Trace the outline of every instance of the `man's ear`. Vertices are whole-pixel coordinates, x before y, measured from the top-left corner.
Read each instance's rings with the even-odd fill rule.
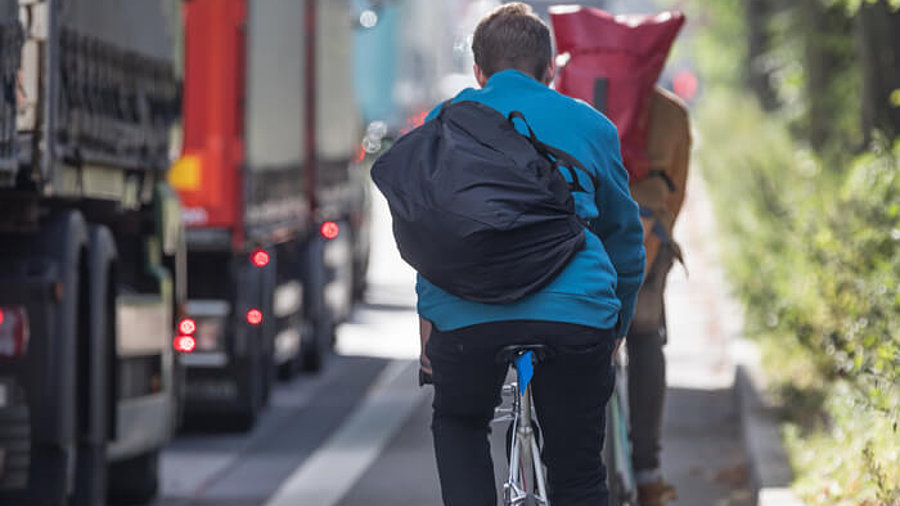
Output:
[[[476,80],[481,88],[485,86],[488,79],[487,76],[476,62],[473,66],[473,70]]]
[[[549,63],[545,71],[543,83],[548,86],[552,83],[556,76],[557,68],[554,58],[551,58]]]

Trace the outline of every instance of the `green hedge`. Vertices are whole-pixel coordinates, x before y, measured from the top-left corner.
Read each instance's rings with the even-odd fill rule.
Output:
[[[900,144],[891,148],[875,148],[846,167],[827,167],[808,150],[795,145],[784,121],[763,113],[752,99],[729,92],[712,91],[705,98],[697,115],[698,139],[697,157],[717,208],[717,217],[725,237],[726,265],[731,279],[747,308],[747,332],[759,338],[789,419],[786,433],[792,460],[799,474],[798,489],[811,504],[900,504],[900,248]]]

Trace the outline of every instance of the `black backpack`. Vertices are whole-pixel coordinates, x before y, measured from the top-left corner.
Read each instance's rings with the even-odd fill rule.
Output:
[[[514,128],[513,119],[525,117],[515,110],[507,118],[494,109],[473,100],[444,105],[437,117],[402,137],[376,161],[372,169],[373,180],[387,199],[393,219],[393,231],[401,257],[430,282],[450,293],[465,299],[484,303],[505,304],[513,302],[539,290],[555,278],[585,243],[584,223],[575,213],[572,191],[587,191],[579,184],[574,168],[580,169],[597,185],[591,173],[569,154],[540,142],[528,125],[529,136],[522,135]],[[566,183],[558,169],[569,171],[573,183]]]

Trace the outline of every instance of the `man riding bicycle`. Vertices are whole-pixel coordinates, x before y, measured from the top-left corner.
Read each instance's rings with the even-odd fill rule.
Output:
[[[448,102],[475,101],[506,115],[518,110],[542,142],[573,155],[597,181],[575,197],[575,211],[588,226],[585,243],[557,276],[536,292],[508,304],[489,304],[457,297],[418,275],[416,288],[424,349],[423,364],[431,370],[434,387],[432,431],[444,505],[453,506],[495,506],[497,497],[488,439],[489,425],[499,402],[507,365],[496,360],[498,351],[511,344],[544,344],[552,347],[555,353],[537,366],[532,392],[544,440],[543,458],[548,470],[550,501],[554,506],[607,505],[608,497],[601,454],[604,431],[604,410],[614,384],[611,355],[629,327],[644,270],[643,234],[638,209],[629,192],[627,174],[622,165],[618,138],[611,122],[588,104],[567,97],[549,88],[556,72],[549,28],[523,3],[509,3],[494,10],[480,22],[473,37],[474,73],[480,89],[466,89]],[[441,105],[431,112],[429,120],[439,115]]]

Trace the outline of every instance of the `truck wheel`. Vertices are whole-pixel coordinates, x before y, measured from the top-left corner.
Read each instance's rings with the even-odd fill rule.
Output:
[[[251,395],[248,405],[242,408],[230,417],[229,427],[238,432],[246,432],[251,430],[254,426],[261,410],[262,402],[261,393],[256,388]]]
[[[78,445],[75,493],[72,501],[73,506],[94,506],[98,504],[102,504],[107,492],[107,474],[106,447],[102,444],[92,444],[82,443]]]
[[[130,459],[116,463],[110,466],[109,479],[109,497],[111,502],[129,504],[144,504],[150,502],[157,495],[158,485],[158,470],[159,450],[154,450]]]
[[[278,379],[286,381],[295,377],[302,370],[302,365],[303,341],[311,338],[313,331],[313,327],[311,323],[304,321],[296,326],[297,331],[301,337],[300,343],[300,347],[296,353],[289,359],[277,366],[277,371]]]
[[[316,372],[320,371],[323,365],[325,357],[333,347],[335,339],[335,325],[329,313],[318,317],[311,327],[310,335],[308,339],[301,339],[300,357],[301,367],[304,371],[312,372]]]
[[[295,356],[277,366],[277,376],[279,380],[286,381],[293,379],[300,370],[300,361],[299,357]]]
[[[364,260],[358,260],[354,261],[353,288],[353,296],[354,302],[356,302],[364,300],[366,290],[368,286],[367,275],[368,265],[368,259]]]
[[[62,300],[55,309],[45,342],[57,357],[55,374],[44,375],[51,379],[42,391],[34,392],[37,399],[50,395],[51,402],[37,402],[37,412],[32,411],[31,416],[55,418],[61,428],[62,438],[55,434],[48,440],[32,432],[31,459],[29,473],[28,501],[24,503],[51,506],[68,505],[70,467],[75,457],[77,403],[77,372],[79,330],[86,323],[80,317],[86,316],[88,308],[82,304],[86,299],[84,287],[87,268],[85,264],[84,249],[88,243],[87,226],[80,212],[72,210],[62,210],[50,218],[35,239],[35,250],[53,259],[58,265],[58,278],[64,289]]]
[[[317,338],[314,333],[312,338],[307,340],[307,344],[301,345],[301,349],[300,364],[301,370],[309,372],[317,372],[321,370],[322,366],[322,352],[318,348]]]
[[[107,227],[94,225],[90,229],[90,244],[87,271],[85,275],[78,318],[86,318],[86,325],[79,326],[87,330],[87,335],[79,336],[77,369],[79,381],[78,391],[79,405],[85,408],[78,416],[76,469],[73,506],[92,506],[103,504],[107,493],[108,479],[106,448],[111,410],[115,409],[111,396],[110,383],[114,366],[110,353],[114,353],[116,292],[113,273],[116,251],[113,236]]]
[[[30,492],[36,504],[51,506],[63,506],[67,504],[67,492],[66,487],[57,485],[67,483],[68,454],[64,449],[51,445],[32,446],[31,459],[31,477],[38,477],[45,486],[32,486]]]
[[[251,430],[255,424],[265,402],[264,390],[266,381],[263,376],[271,366],[270,362],[263,357],[257,356],[254,363],[250,369],[248,378],[249,384],[249,396],[246,403],[230,416],[226,422],[229,429],[240,432],[245,432]]]

